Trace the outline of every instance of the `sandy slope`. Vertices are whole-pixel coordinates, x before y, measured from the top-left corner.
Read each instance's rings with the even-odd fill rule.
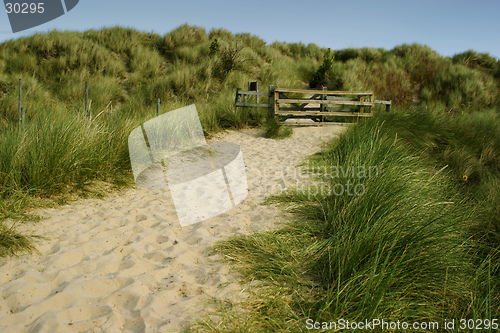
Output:
[[[40,223],[26,227],[50,238],[36,243],[41,255],[28,255],[17,258],[0,260],[0,332],[177,332],[211,303],[212,298],[237,300],[245,295],[238,284],[232,283],[234,276],[210,249],[215,242],[234,234],[268,229],[285,220],[287,216],[279,208],[262,205],[262,201],[269,192],[275,193],[289,185],[305,181],[294,168],[306,156],[319,150],[322,142],[334,137],[346,127],[339,126],[294,128],[294,137],[278,141],[262,138],[257,130],[231,131],[212,140],[237,143],[241,148],[246,166],[249,189],[248,197],[237,207],[223,214],[197,224],[180,228],[172,200],[166,191],[134,189],[100,200],[86,200],[55,209],[48,209],[39,212],[44,218]]]

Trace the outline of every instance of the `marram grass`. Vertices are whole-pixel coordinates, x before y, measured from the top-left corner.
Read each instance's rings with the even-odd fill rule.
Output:
[[[333,320],[343,317],[353,320],[380,316],[388,319],[498,318],[500,313],[499,267],[500,147],[498,119],[500,64],[497,59],[470,51],[450,58],[441,56],[424,45],[401,45],[393,49],[353,49],[334,51],[332,65],[318,85],[337,90],[373,90],[377,99],[392,99],[394,109],[405,110],[404,114],[394,113],[378,119],[361,121],[311,160],[321,167],[378,166],[377,177],[346,176],[318,179],[325,189],[334,189],[336,185],[357,182],[363,185],[363,195],[291,192],[269,200],[282,201],[297,213],[297,219],[282,229],[268,233],[237,237],[218,245],[218,249],[234,258],[247,281],[259,281],[238,312],[226,307],[215,324],[209,317],[199,330],[235,332],[304,331],[306,318]],[[131,130],[156,115],[156,100],[161,99],[161,113],[195,103],[206,135],[221,129],[263,125],[279,134],[279,127],[266,122],[266,110],[233,108],[235,88],[246,88],[247,81],[259,81],[262,92],[271,84],[286,88],[302,88],[310,84],[327,51],[315,45],[275,43],[269,45],[256,36],[215,29],[207,33],[203,28],[184,25],[162,36],[119,27],[82,32],[52,32],[0,43],[0,250],[0,257],[34,249],[30,236],[20,234],[5,221],[9,219],[28,219],[29,209],[48,199],[58,202],[97,183],[127,186],[133,184],[126,140]],[[23,104],[26,114],[24,127],[19,129],[17,102],[19,78],[23,83]],[[84,82],[88,82],[92,122],[84,116]],[[221,48],[210,53],[216,38]],[[439,115],[428,110],[446,111]]]
[[[331,190],[337,184],[363,184],[364,191],[361,196],[325,191],[311,194],[296,189],[271,198],[269,202],[279,203],[297,214],[297,219],[279,230],[245,236],[236,236],[217,245],[216,249],[240,270],[244,286],[253,283],[248,300],[231,308],[221,307],[221,312],[208,314],[194,326],[199,332],[270,332],[301,332],[306,330],[306,319],[329,322],[341,319],[360,321],[382,318],[387,321],[430,321],[442,323],[440,331],[446,331],[442,325],[445,319],[473,319],[498,318],[500,314],[500,260],[498,239],[485,243],[485,238],[477,234],[478,223],[485,227],[499,222],[491,204],[480,203],[457,187],[454,166],[442,166],[441,151],[465,139],[454,134],[468,118],[457,118],[449,122],[450,128],[431,127],[441,121],[431,114],[420,117],[420,124],[405,120],[406,115],[395,114],[366,120],[352,127],[306,163],[317,178]],[[378,173],[334,172],[359,166],[377,166]],[[500,179],[499,171],[492,169],[495,179]],[[491,137],[492,133],[483,133],[484,137]],[[413,131],[420,131],[419,136],[414,136]]]

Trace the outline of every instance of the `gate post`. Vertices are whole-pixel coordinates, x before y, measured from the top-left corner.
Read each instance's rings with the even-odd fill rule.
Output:
[[[268,118],[271,119],[275,117],[276,106],[275,89],[276,88],[274,85],[270,85],[269,88],[269,101]]]
[[[322,112],[327,111],[327,108],[325,104],[321,103],[320,106],[320,111]],[[327,96],[323,94],[322,93],[321,98],[322,101],[327,100]],[[320,118],[320,122],[324,122],[325,120],[325,116],[321,116]],[[327,88],[324,85],[322,88],[323,91],[326,91]]]
[[[239,100],[239,96],[240,88],[237,88],[235,98],[235,107],[236,107]]]
[[[371,115],[374,116],[375,114],[375,98],[374,93],[372,93],[370,101],[371,101]]]

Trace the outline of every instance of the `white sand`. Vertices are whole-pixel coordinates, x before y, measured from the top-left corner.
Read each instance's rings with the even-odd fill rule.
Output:
[[[48,238],[35,243],[41,255],[36,254],[0,260],[0,332],[177,332],[194,320],[209,305],[211,299],[228,299],[236,301],[246,296],[241,286],[234,282],[235,274],[210,248],[218,241],[239,233],[245,233],[272,228],[289,217],[278,208],[261,204],[269,192],[277,193],[289,185],[305,181],[293,168],[307,156],[319,150],[322,142],[333,138],[346,127],[339,126],[294,128],[294,137],[283,140],[273,140],[262,138],[259,130],[230,131],[211,140],[237,143],[241,148],[246,166],[249,190],[247,198],[237,207],[221,215],[184,228],[180,227],[171,197],[163,190],[132,189],[100,200],[96,199],[84,200],[54,209],[48,209],[37,211],[43,218],[40,223],[23,225],[20,230],[31,230]]]

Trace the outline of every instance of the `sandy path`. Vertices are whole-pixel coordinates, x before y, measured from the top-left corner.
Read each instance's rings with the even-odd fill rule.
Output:
[[[223,214],[197,224],[180,228],[171,198],[165,191],[134,189],[102,199],[85,200],[58,208],[38,211],[44,217],[40,223],[24,226],[50,238],[38,242],[37,247],[42,255],[27,255],[17,258],[0,260],[0,332],[177,332],[205,308],[210,299],[236,299],[244,297],[238,284],[231,282],[234,278],[227,264],[223,264],[210,249],[214,243],[231,235],[271,228],[288,217],[278,208],[262,205],[265,196],[304,179],[298,176],[294,167],[307,156],[319,150],[322,142],[333,138],[345,128],[340,126],[294,128],[294,137],[278,141],[262,138],[257,130],[231,131],[212,140],[236,143],[240,146],[246,166],[249,190],[247,198],[237,207]]]

